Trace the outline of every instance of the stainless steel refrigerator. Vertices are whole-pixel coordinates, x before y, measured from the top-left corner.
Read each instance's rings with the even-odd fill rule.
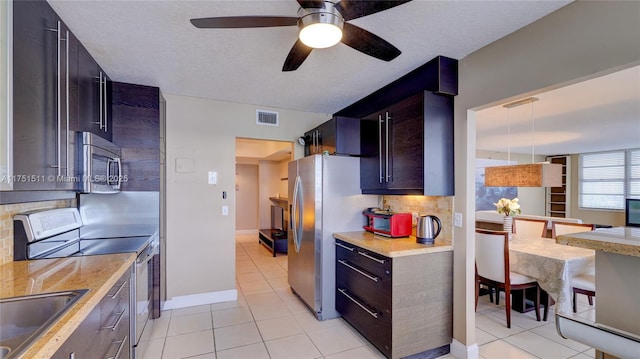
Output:
[[[334,318],[339,316],[335,308],[335,242],[332,233],[361,230],[366,221],[361,211],[369,207],[375,207],[377,203],[377,195],[362,195],[360,188],[360,158],[339,156],[315,155],[288,162],[288,196],[290,203],[290,213],[288,231],[288,282],[292,289],[316,315],[319,320]]]

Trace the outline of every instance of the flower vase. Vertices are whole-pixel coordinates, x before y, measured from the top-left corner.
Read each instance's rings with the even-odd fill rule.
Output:
[[[504,216],[503,219],[503,230],[508,233],[508,239],[511,240],[512,240],[513,233],[512,229],[513,225],[513,217],[511,216]]]

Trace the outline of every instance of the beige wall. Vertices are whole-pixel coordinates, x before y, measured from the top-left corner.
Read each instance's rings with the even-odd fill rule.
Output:
[[[523,214],[536,215],[545,216],[545,199],[546,193],[544,188],[526,187],[518,187],[518,196],[521,208]],[[507,160],[508,156],[511,160],[521,164],[531,163],[531,154],[525,154],[511,153],[510,156],[506,153],[483,151],[476,151],[476,158]],[[545,156],[536,156],[535,161],[540,162],[545,160]]]
[[[237,188],[236,193],[236,230],[258,230],[258,166],[254,165],[250,165],[236,164],[236,184]]]
[[[581,1],[570,4],[526,27],[471,54],[459,62],[459,94],[455,99],[456,193],[454,201],[454,211],[463,213],[463,228],[454,227],[454,339],[463,345],[470,346],[475,344],[474,288],[473,281],[475,249],[473,239],[475,131],[475,115],[468,109],[479,109],[513,100],[570,84],[640,63],[640,2],[612,2]],[[468,352],[454,352],[465,358]]]
[[[0,266],[7,263],[13,262],[13,216],[16,214],[35,210],[39,210],[59,208],[75,207],[76,203],[75,199],[73,200],[63,200],[38,202],[0,205]]]
[[[280,180],[279,185],[279,193],[280,197],[287,198],[288,196],[288,164],[291,160],[284,160],[279,162],[279,176]]]
[[[329,115],[278,109],[273,109],[280,112],[280,127],[258,126],[255,122],[255,109],[264,107],[169,94],[165,94],[167,113],[166,129],[167,133],[166,147],[167,157],[167,298],[230,290],[235,289],[235,224],[236,202],[235,185],[235,137],[290,141],[295,141],[301,134],[327,120]],[[207,171],[218,171],[218,185],[207,184]],[[301,146],[294,146],[296,158],[302,156],[303,150]],[[229,206],[229,215],[224,217],[221,213],[223,205]],[[177,158],[182,166],[181,172],[176,171]],[[222,198],[222,191],[227,191],[227,199]]]
[[[274,203],[268,197],[286,196],[286,194],[280,193],[280,187],[281,183],[280,178],[280,163],[272,161],[259,161],[259,220],[260,228],[271,228],[271,207]]]

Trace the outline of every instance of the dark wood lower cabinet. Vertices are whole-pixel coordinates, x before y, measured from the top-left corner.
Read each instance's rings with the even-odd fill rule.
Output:
[[[420,358],[430,358],[444,355],[449,351],[452,335],[453,253],[449,251],[417,254],[390,258],[341,240],[336,239],[336,308],[343,318],[355,328],[388,358],[401,358],[420,353]]]
[[[131,354],[130,329],[131,299],[131,278],[132,270],[130,269],[115,284],[98,304],[51,358],[58,359],[105,358],[114,358],[123,359],[130,358]]]

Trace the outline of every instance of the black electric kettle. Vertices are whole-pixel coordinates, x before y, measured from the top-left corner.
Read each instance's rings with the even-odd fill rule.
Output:
[[[416,230],[417,243],[429,244],[433,244],[435,239],[439,234],[442,228],[441,220],[437,216],[425,215],[418,218]]]

